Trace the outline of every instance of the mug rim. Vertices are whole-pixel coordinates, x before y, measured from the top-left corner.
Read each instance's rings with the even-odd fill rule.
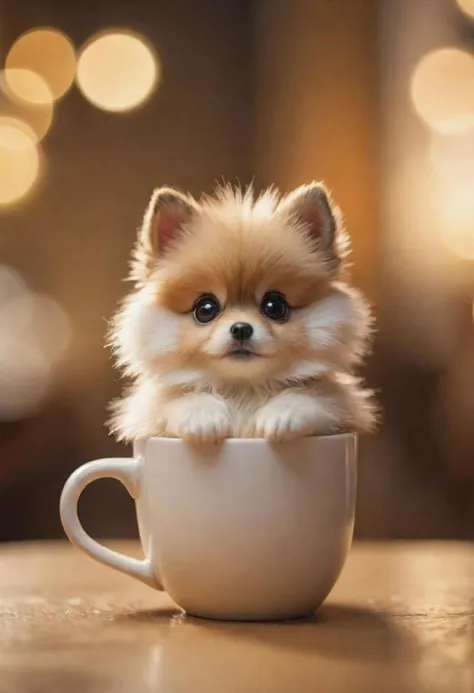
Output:
[[[280,443],[277,445],[294,443],[303,440],[333,440],[356,439],[359,435],[354,432],[346,432],[344,433],[340,433],[324,435],[303,436],[303,437]],[[231,437],[224,439],[223,444],[237,445],[238,444],[263,444],[274,445],[272,443],[263,438],[250,438]],[[161,436],[148,436],[136,440],[134,444],[142,444],[149,441],[153,442],[158,441],[165,441],[171,444],[179,444],[186,443],[182,438],[178,438]]]

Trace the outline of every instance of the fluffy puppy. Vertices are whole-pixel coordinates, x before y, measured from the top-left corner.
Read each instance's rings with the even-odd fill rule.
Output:
[[[133,385],[114,406],[111,427],[120,439],[130,440],[155,435],[182,438],[191,442],[218,442],[228,437],[263,437],[273,441],[352,430],[362,432],[371,430],[375,418],[370,396],[351,372],[365,353],[371,315],[361,294],[345,282],[343,264],[348,244],[340,216],[322,183],[311,183],[282,198],[272,189],[259,196],[226,188],[199,202],[168,187],[156,190],[147,209],[135,249],[131,278],[136,284],[112,323],[111,342],[120,368],[133,379]]]

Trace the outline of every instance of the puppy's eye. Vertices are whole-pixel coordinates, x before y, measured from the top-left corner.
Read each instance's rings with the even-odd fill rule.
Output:
[[[221,311],[220,305],[217,299],[212,295],[206,295],[201,297],[194,303],[192,311],[196,322],[200,324],[207,324],[213,321],[218,316]]]
[[[288,321],[291,315],[291,308],[285,298],[280,292],[272,291],[264,295],[260,305],[260,309],[262,314],[273,321],[282,323]]]

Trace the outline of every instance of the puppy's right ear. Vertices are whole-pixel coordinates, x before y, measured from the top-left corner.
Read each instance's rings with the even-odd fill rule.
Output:
[[[198,205],[192,198],[172,188],[164,187],[155,190],[145,213],[144,218],[139,234],[139,255],[137,259],[149,267],[157,260],[166,253],[169,248],[173,246],[182,234],[186,232],[186,228],[192,218],[198,212]]]

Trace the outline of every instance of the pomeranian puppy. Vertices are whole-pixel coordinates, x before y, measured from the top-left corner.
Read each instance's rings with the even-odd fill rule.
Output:
[[[136,284],[112,323],[111,342],[120,368],[133,379],[133,385],[114,406],[111,427],[120,439],[129,440],[151,436],[178,437],[190,442],[216,443],[228,437],[261,437],[274,441],[346,431],[368,432],[374,427],[374,409],[370,394],[351,373],[366,351],[371,319],[369,309],[361,294],[345,282],[344,261],[349,246],[340,214],[322,183],[311,183],[282,198],[272,189],[255,198],[251,191],[243,192],[225,188],[200,202],[169,187],[156,190],[147,209],[135,249],[131,278]]]

